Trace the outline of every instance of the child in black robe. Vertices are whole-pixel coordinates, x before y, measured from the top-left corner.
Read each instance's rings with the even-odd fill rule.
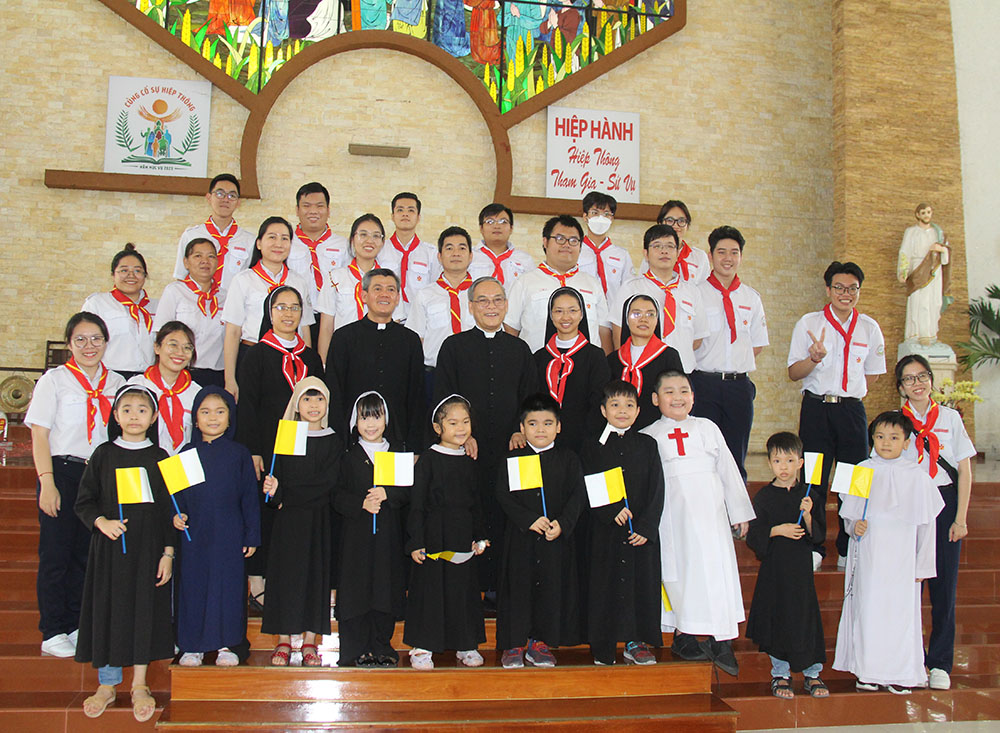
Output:
[[[405,592],[402,508],[409,498],[409,488],[374,485],[374,452],[393,450],[384,434],[390,416],[385,401],[378,392],[365,392],[355,401],[350,420],[353,442],[342,459],[341,478],[334,495],[335,508],[342,515],[339,583],[335,609],[340,641],[340,660],[337,666],[394,667],[398,664],[398,655],[391,645],[395,622],[403,617]]]
[[[433,410],[432,424],[440,440],[417,461],[407,523],[408,533],[406,548],[414,562],[408,594],[403,642],[411,646],[410,661],[413,668],[421,670],[433,669],[432,653],[454,648],[459,663],[476,668],[484,663],[476,647],[485,641],[485,627],[475,564],[471,557],[482,554],[487,545],[474,464],[463,447],[471,434],[470,405],[464,397],[451,394]]]
[[[502,663],[505,668],[523,667],[524,662],[541,667],[555,666],[556,661],[548,646],[576,645],[581,642],[579,594],[573,531],[584,504],[584,481],[579,459],[571,451],[554,447],[560,427],[558,405],[549,395],[539,394],[528,398],[522,406],[520,424],[529,445],[511,453],[498,473],[497,498],[507,518],[499,578],[497,621],[497,647],[503,650]],[[538,456],[543,488],[511,490],[511,475],[518,481],[517,457]]]
[[[76,515],[92,532],[82,601],[76,662],[91,662],[98,671],[99,689],[83,702],[86,717],[97,718],[116,698],[115,686],[122,682],[122,667],[133,666],[132,695],[133,715],[140,723],[152,718],[156,705],[146,681],[147,663],[175,655],[171,615],[171,581],[176,535],[172,525],[172,505],[157,464],[168,455],[147,437],[156,433],[156,398],[148,388],[138,385],[125,385],[117,392],[112,410],[116,424],[109,427],[109,441],[96,448],[83,474],[75,507]],[[123,481],[130,475],[138,489],[134,502],[119,504],[119,470]]]
[[[822,621],[813,577],[812,546],[824,542],[826,530],[825,505],[806,496],[808,487],[797,479],[803,463],[803,445],[794,433],[782,432],[771,436],[767,443],[768,458],[776,479],[759,490],[752,502],[757,517],[750,522],[747,543],[761,561],[746,628],[746,637],[756,642],[760,650],[769,654],[772,664],[771,692],[775,697],[793,698],[790,680],[790,672],[804,672],[804,690],[814,697],[827,697],[829,692],[819,675],[826,658]],[[802,511],[802,525],[797,521]]]
[[[328,425],[329,393],[325,383],[317,377],[307,377],[297,383],[282,419],[308,422],[305,456],[279,455],[275,463],[275,474],[264,478],[264,491],[275,506],[275,516],[267,562],[268,601],[264,606],[261,633],[278,634],[279,638],[271,659],[272,666],[287,666],[291,656],[291,634],[303,634],[301,653],[303,666],[321,666],[317,645],[317,635],[331,633],[330,614],[331,507],[334,488],[338,481],[342,447],[340,439]]]
[[[624,475],[625,499],[598,505],[595,497],[590,500],[595,506],[590,511],[590,571],[588,597],[588,640],[596,664],[615,664],[616,642],[626,642],[624,657],[627,663],[656,664],[656,659],[649,647],[661,647],[661,566],[659,527],[664,498],[664,480],[656,440],[632,429],[639,412],[637,390],[629,383],[615,379],[604,387],[601,411],[607,422],[600,437],[587,443],[582,454],[585,475],[599,474],[620,467]]]

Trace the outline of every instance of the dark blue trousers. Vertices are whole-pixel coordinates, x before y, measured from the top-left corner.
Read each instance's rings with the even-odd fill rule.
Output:
[[[931,630],[925,660],[928,669],[939,668],[951,674],[954,654],[956,596],[961,546],[961,542],[949,542],[948,537],[950,527],[955,520],[957,512],[957,488],[953,485],[939,487],[945,504],[936,521],[936,577],[925,581],[931,605]]]
[[[732,380],[722,380],[718,374],[695,370],[689,376],[694,395],[694,404],[691,415],[711,419],[719,428],[736,463],[745,482],[747,474],[744,466],[753,419],[753,404],[756,393],[755,385],[748,377]]]

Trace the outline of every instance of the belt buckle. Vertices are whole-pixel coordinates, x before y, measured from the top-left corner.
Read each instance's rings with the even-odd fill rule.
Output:
[[[841,403],[841,397],[834,395],[826,394],[822,396],[822,401],[825,403]]]

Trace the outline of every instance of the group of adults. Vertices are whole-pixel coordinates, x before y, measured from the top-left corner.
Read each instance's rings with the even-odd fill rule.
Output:
[[[353,221],[347,240],[330,231],[330,194],[321,183],[307,183],[296,192],[296,225],[279,216],[266,218],[255,235],[235,222],[241,186],[232,174],[213,177],[206,198],[212,213],[180,236],[174,274],[155,306],[145,292],[146,260],[132,245],[113,257],[111,290],[90,296],[65,333],[73,358],[56,385],[40,382],[27,422],[32,426],[40,491],[39,624],[50,650],[72,640],[86,548],[71,508],[83,462],[107,435],[108,399],[124,379],[140,379],[160,396],[161,446],[174,453],[190,438],[190,408],[200,385],[220,384],[237,398],[237,438],[251,449],[259,478],[270,461],[277,425],[296,383],[307,375],[323,376],[331,391],[330,425],[349,434],[349,412],[358,396],[374,389],[387,400],[389,442],[418,452],[429,444],[428,407],[451,394],[464,395],[473,407],[474,429],[466,450],[476,458],[489,535],[495,541],[480,564],[482,590],[493,592],[503,519],[492,491],[503,456],[524,443],[517,421],[518,407],[527,395],[547,390],[563,407],[560,443],[577,450],[591,430],[600,429],[600,389],[613,377],[631,382],[641,394],[637,430],[659,419],[651,398],[657,375],[668,368],[689,372],[695,396],[693,413],[718,424],[744,478],[755,392],[752,376],[758,355],[769,343],[762,298],[738,277],[746,239],[732,225],[715,228],[708,237],[709,253],[685,241],[693,217],[683,201],[668,200],[643,236],[643,259],[637,270],[628,252],[608,237],[618,205],[610,195],[592,191],[582,200],[582,220],[568,214],[550,218],[541,231],[543,262],[511,244],[514,213],[500,202],[485,206],[479,214],[479,240],[457,225],[444,229],[433,243],[417,236],[422,204],[416,193],[401,192],[390,200],[391,236],[378,216],[368,212]],[[870,382],[886,371],[882,333],[876,321],[856,311],[864,276],[857,264],[833,262],[824,274],[828,305],[801,318],[791,335],[788,376],[803,385],[799,430],[806,449],[827,456],[816,501],[823,501],[834,461],[859,462],[868,455],[867,421],[862,401]],[[971,481],[971,443],[959,441],[961,419],[931,400],[932,370],[920,357],[906,357],[896,368],[896,381],[919,434],[910,451],[937,477],[948,506],[942,511],[934,627],[951,629],[936,665],[950,671],[959,540],[964,536]],[[252,599],[263,599],[263,552],[247,560]],[[848,537],[841,529],[836,548],[845,557]],[[817,569],[825,552],[815,547]]]

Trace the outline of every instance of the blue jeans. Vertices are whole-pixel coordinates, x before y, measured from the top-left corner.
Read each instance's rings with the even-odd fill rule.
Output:
[[[123,681],[123,673],[121,667],[103,666],[98,669],[98,676],[99,684],[106,685],[116,686]]]
[[[791,678],[790,667],[788,662],[769,655],[772,664],[771,677]],[[818,678],[823,667],[822,663],[816,663],[803,670],[803,676],[810,678]]]

